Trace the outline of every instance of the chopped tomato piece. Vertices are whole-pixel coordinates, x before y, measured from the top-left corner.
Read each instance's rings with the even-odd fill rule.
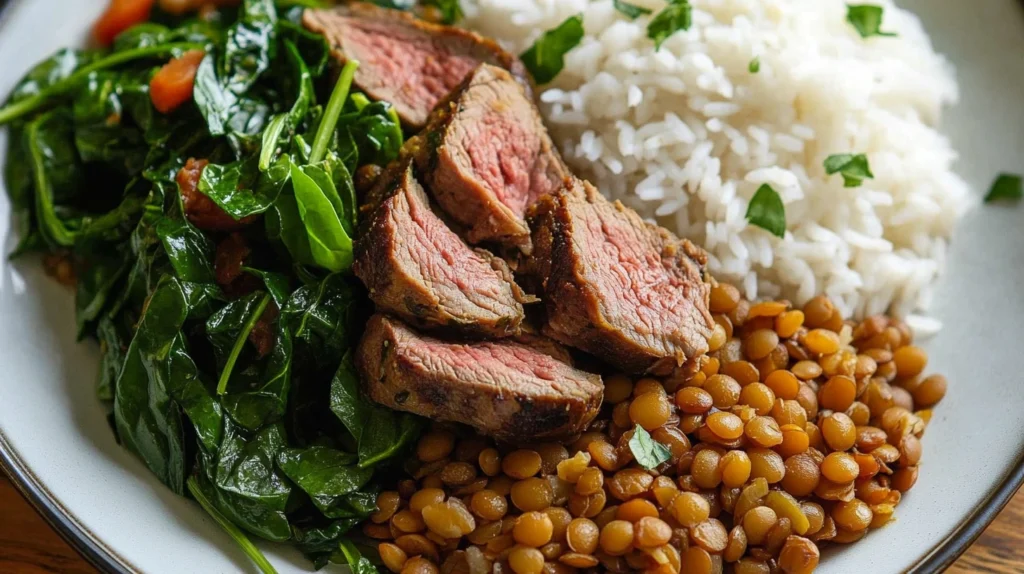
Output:
[[[269,354],[273,348],[276,341],[276,336],[272,325],[279,315],[279,310],[275,303],[271,301],[250,332],[248,339],[256,348],[258,354],[261,358]]]
[[[230,284],[243,275],[242,268],[251,251],[242,235],[236,232],[231,234],[217,245],[214,266],[216,280],[222,287]]]
[[[257,216],[250,216],[237,221],[222,209],[217,204],[198,189],[198,185],[203,170],[208,164],[207,160],[190,158],[176,176],[186,218],[199,229],[215,231],[232,231],[240,229],[253,222]]]
[[[111,44],[116,36],[125,30],[148,19],[155,0],[111,0],[110,5],[93,27],[93,34],[96,40],[102,45],[107,46]]]
[[[195,77],[199,66],[205,56],[205,52],[201,50],[191,50],[165,64],[153,77],[150,82],[150,97],[155,108],[162,113],[170,113],[192,98]]]
[[[244,296],[258,290],[263,286],[261,280],[255,276],[244,272],[243,267],[251,252],[244,237],[239,232],[233,232],[217,244],[214,267],[216,281],[222,288],[225,294],[231,299]]]

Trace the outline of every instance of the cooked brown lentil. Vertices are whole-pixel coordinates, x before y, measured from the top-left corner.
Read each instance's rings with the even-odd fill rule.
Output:
[[[377,497],[377,509],[363,526],[363,533],[378,540],[381,559],[390,572],[425,574],[450,571],[570,574],[578,570],[644,571],[650,574],[812,572],[819,562],[821,544],[853,542],[890,521],[904,493],[916,484],[921,460],[921,438],[935,404],[946,394],[946,378],[924,373],[927,357],[903,324],[883,316],[845,324],[827,297],[816,297],[799,310],[780,300],[750,304],[733,286],[718,283],[711,292],[715,326],[707,355],[693,375],[674,374],[665,379],[612,374],[605,377],[605,406],[591,428],[572,444],[543,443],[516,449],[443,425],[437,425],[418,442],[412,476]],[[639,467],[628,444],[637,423],[669,449],[670,459],[655,472]]]

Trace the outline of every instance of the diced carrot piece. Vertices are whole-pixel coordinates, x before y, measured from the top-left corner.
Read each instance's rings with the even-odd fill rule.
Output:
[[[192,98],[195,77],[198,69],[205,55],[204,50],[191,50],[165,64],[152,78],[150,82],[150,97],[155,108],[162,113],[170,113]]]
[[[148,19],[155,0],[111,0],[110,5],[93,27],[93,34],[96,40],[102,45],[107,46],[111,44],[118,34],[134,25],[144,22]]]

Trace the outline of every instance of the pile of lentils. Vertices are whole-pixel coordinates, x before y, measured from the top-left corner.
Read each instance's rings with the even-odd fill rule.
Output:
[[[571,444],[503,445],[454,427],[436,426],[420,440],[407,478],[378,496],[378,510],[363,526],[364,535],[376,540],[383,564],[393,572],[407,574],[466,573],[556,574],[578,572],[644,572],[652,574],[773,573],[804,574],[816,569],[821,543],[852,543],[891,520],[896,506],[918,478],[922,436],[933,407],[946,393],[946,379],[940,375],[923,376],[927,358],[904,323],[881,315],[856,323],[844,320],[827,297],[817,297],[798,310],[785,301],[750,303],[731,284],[715,284],[709,301],[716,325],[698,373],[661,379],[605,375],[605,405],[590,429]]]

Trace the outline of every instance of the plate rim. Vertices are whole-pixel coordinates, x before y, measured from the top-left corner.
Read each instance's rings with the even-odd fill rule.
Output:
[[[102,572],[116,574],[143,574],[82,524],[65,508],[22,460],[1,429],[0,431],[0,467],[20,494],[67,543],[90,564]],[[904,572],[907,574],[922,574],[942,571],[948,567],[968,549],[995,519],[1024,483],[1024,445],[1021,446],[1013,465],[999,483],[987,493],[981,504],[946,537],[939,541]],[[10,0],[0,0],[0,31],[10,7],[14,2]]]

